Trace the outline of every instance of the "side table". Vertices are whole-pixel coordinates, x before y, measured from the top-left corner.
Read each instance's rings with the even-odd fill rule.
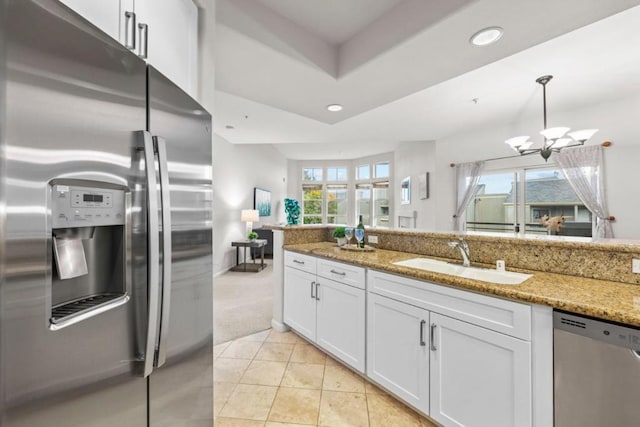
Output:
[[[258,272],[265,268],[264,259],[264,249],[268,241],[264,239],[256,239],[254,240],[233,241],[231,246],[236,248],[236,266],[232,267],[230,271]],[[246,254],[247,248],[260,248],[261,262],[257,265],[254,257],[253,264],[246,263]],[[241,247],[244,248],[243,261],[244,262],[240,263],[239,253]]]

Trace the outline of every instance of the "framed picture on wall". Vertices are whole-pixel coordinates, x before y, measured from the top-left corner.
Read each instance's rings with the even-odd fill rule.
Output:
[[[428,199],[429,197],[429,172],[426,172],[419,174],[419,180],[418,191],[420,199]]]
[[[270,191],[255,187],[254,190],[254,209],[258,210],[260,218],[261,217],[271,216],[271,193]]]

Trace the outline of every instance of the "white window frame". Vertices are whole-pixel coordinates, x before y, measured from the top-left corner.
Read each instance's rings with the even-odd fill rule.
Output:
[[[376,184],[384,183],[388,182],[388,210],[387,219],[389,226],[377,226],[377,228],[389,228],[393,223],[392,211],[393,199],[392,189],[393,181],[393,162],[389,155],[358,159],[354,160],[354,187],[352,192],[354,203],[354,222],[356,225],[359,221],[358,204],[356,196],[359,184],[368,184],[370,193],[369,208],[368,216],[370,221],[364,226],[375,227],[377,220],[375,209],[375,204],[374,191]],[[388,163],[389,175],[384,177],[376,177],[376,164]],[[358,172],[359,168],[368,165],[369,169],[369,178],[363,179],[358,179]]]
[[[328,217],[333,215],[329,215],[328,210],[328,206],[329,202],[327,194],[328,187],[331,185],[346,185],[347,199],[346,198],[347,207],[347,212],[345,216],[348,222],[349,214],[350,193],[349,164],[335,164],[338,162],[328,162],[321,166],[316,163],[299,165],[299,171],[301,179],[299,187],[302,203],[302,224],[305,224],[304,217],[312,217],[321,216],[321,224],[328,224]],[[317,214],[306,214],[304,207],[304,187],[310,185],[320,185],[322,193],[321,215]],[[347,176],[345,180],[328,180],[328,169],[346,169]],[[320,169],[322,172],[322,180],[304,180],[304,169]]]
[[[521,164],[516,166],[488,168],[483,171],[480,176],[504,173],[513,173],[514,178],[519,177],[518,181],[518,188],[515,197],[516,213],[514,227],[514,234],[521,236],[526,235],[527,224],[526,219],[526,178],[527,172],[549,169],[560,169],[560,166],[553,162],[542,164]],[[595,231],[596,223],[595,216],[591,212],[592,236],[595,235]],[[467,217],[466,213],[468,205],[464,212],[465,231],[467,228]],[[515,231],[517,226],[518,231]]]

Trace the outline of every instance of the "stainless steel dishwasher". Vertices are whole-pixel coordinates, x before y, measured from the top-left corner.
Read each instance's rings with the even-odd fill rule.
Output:
[[[640,427],[640,329],[634,328],[554,310],[554,397],[555,427],[600,427],[604,426],[621,427]]]

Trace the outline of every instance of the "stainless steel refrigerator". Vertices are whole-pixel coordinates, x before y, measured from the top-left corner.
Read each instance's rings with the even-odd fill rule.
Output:
[[[55,0],[0,0],[0,255],[0,427],[77,426],[212,426],[212,214],[211,117],[200,105],[138,57]]]

